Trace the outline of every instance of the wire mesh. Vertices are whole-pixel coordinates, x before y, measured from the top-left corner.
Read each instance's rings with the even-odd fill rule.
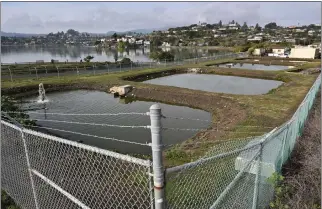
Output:
[[[276,173],[280,173],[283,165],[290,156],[297,139],[302,133],[304,125],[314,101],[315,97],[319,90],[321,83],[321,74],[317,79],[296,111],[291,119],[281,126],[273,130],[269,133],[258,137],[252,137],[245,139],[238,139],[218,142],[199,160],[179,166],[167,169],[166,174],[166,188],[167,208],[244,208],[267,208],[274,195],[275,185],[271,183],[271,179]]]
[[[248,176],[246,172],[252,164],[253,160],[255,160],[259,152],[259,145],[253,145],[255,146],[229,153],[222,152],[221,154],[211,156],[192,163],[182,167],[180,169],[172,171],[169,169],[166,176],[166,193],[168,208],[221,208],[228,202],[224,199],[235,195],[232,191],[239,189],[244,184],[240,182],[240,179],[254,179],[253,175]],[[245,157],[249,157],[250,161],[240,165],[236,170],[236,158],[242,153],[244,153]],[[236,191],[234,192],[238,194],[240,192]],[[223,143],[221,146],[225,146]],[[227,206],[229,208],[233,208],[228,206]]]
[[[144,160],[77,143],[31,130],[26,129],[20,130],[13,125],[1,120],[2,126],[2,136],[1,144],[4,163],[2,163],[2,181],[4,188],[22,208],[35,208],[28,172],[23,146],[22,133],[23,131],[29,157],[31,170],[36,171],[32,174],[35,184],[35,189],[38,201],[39,208],[151,208],[152,202],[152,193],[150,171],[151,161]],[[39,172],[39,176],[34,174]],[[44,175],[44,179],[39,177]]]
[[[29,174],[28,169],[26,155],[24,149],[24,145],[22,139],[22,132],[17,126],[6,123],[1,122],[1,183],[2,189],[6,191],[16,202],[16,204],[23,208],[30,209],[34,209],[36,208]]]

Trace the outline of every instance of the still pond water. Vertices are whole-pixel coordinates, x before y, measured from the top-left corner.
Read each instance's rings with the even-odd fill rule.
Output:
[[[268,65],[258,64],[240,63],[226,63],[228,64],[223,64],[217,65],[218,67],[231,68],[249,69],[252,70],[269,70],[273,71],[278,70],[284,70],[292,68],[294,68],[294,66],[290,66],[274,65]]]
[[[144,83],[173,86],[198,90],[213,92],[235,94],[248,95],[252,95],[265,94],[270,90],[277,87],[283,83],[278,81],[259,79],[247,78],[234,76],[230,76],[198,74],[178,74],[176,75],[167,76],[144,81]]]
[[[121,112],[126,113],[135,112],[144,113],[148,112],[151,105],[155,104],[154,102],[134,101],[131,103],[123,99],[115,98],[110,94],[98,91],[90,91],[79,90],[75,91],[47,93],[47,97],[49,101],[46,105],[47,109],[45,113],[119,113]],[[114,138],[129,141],[143,143],[151,143],[151,134],[150,129],[138,128],[124,128],[100,126],[60,123],[45,121],[37,121],[37,125],[50,128],[59,129],[104,137]],[[145,126],[150,125],[150,120],[149,116],[143,115],[85,116],[65,116],[42,114],[29,114],[32,119],[70,121],[74,122],[91,123],[110,124],[126,126]],[[81,140],[84,143],[105,149],[118,151],[122,153],[128,153],[151,154],[151,148],[147,146],[137,145],[97,138],[49,130],[53,134],[75,141]],[[170,105],[159,103],[163,114],[167,116],[177,117],[192,118],[206,120],[211,120],[211,114],[204,111],[181,106]],[[211,124],[208,122],[200,121],[171,119],[162,119],[162,127],[205,129]],[[167,145],[175,144],[184,141],[196,134],[196,131],[187,131],[163,130],[163,143]],[[43,108],[44,104],[37,103],[38,97],[32,97],[26,99],[23,104],[23,108]],[[45,132],[47,129],[39,129],[39,131]],[[44,112],[44,110],[35,110],[39,112]]]
[[[7,63],[34,62],[37,60],[43,60],[46,62],[50,62],[51,59],[62,61],[79,61],[85,57],[89,55],[95,56],[94,57],[93,61],[115,61],[115,59],[120,60],[126,57],[131,59],[133,61],[139,61],[141,62],[152,61],[148,58],[151,51],[150,48],[131,49],[122,51],[120,51],[113,49],[97,49],[94,47],[68,46],[52,47],[30,46],[1,46],[1,63]],[[175,55],[175,59],[182,59],[198,57],[205,56],[212,56],[220,54],[227,53],[227,52],[208,49],[198,49],[194,48],[184,49],[172,49],[168,48],[161,50],[167,51],[171,51]]]

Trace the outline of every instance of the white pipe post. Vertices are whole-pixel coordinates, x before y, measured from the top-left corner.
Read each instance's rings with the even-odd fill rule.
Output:
[[[56,67],[58,74],[58,78],[60,76],[59,73],[59,69],[60,68]]]
[[[36,77],[38,81],[38,76],[37,69],[35,66],[36,76]]]
[[[45,65],[46,75],[47,73],[47,67]]]
[[[162,155],[162,146],[163,148],[161,130],[162,129],[161,120],[161,109],[159,105],[155,104],[150,107],[151,132],[151,136],[152,144],[151,143],[152,150],[153,172],[154,187],[155,203],[155,209],[164,209],[165,207],[165,203],[164,182],[164,171]]]
[[[10,74],[11,82],[13,82],[12,73],[10,67],[8,69]]]

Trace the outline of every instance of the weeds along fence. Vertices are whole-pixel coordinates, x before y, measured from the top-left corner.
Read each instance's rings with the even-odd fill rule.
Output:
[[[1,68],[2,66],[2,79],[8,79],[12,81],[19,78],[30,78],[37,79],[45,77],[51,77],[55,76],[60,77],[68,75],[95,75],[107,73],[111,73],[122,72],[140,69],[165,67],[172,66],[178,66],[188,64],[195,64],[201,62],[209,61],[218,59],[229,58],[235,58],[246,57],[245,53],[227,53],[227,54],[205,57],[198,57],[187,59],[163,60],[156,62],[142,62],[120,63],[122,62],[114,63],[77,63],[71,64],[67,63],[65,64],[61,63],[49,64],[39,64],[35,63],[31,64],[27,64],[22,68],[17,64],[6,64],[2,63]]]
[[[232,208],[266,208],[274,195],[274,178],[276,173],[280,173],[283,165],[290,156],[297,139],[302,133],[305,122],[321,84],[321,74],[319,76],[290,120],[262,136],[222,141],[218,141],[204,156],[195,161],[174,167],[164,169],[162,153],[165,146],[162,142],[162,132],[167,127],[162,127],[161,118],[172,118],[162,114],[159,105],[152,105],[149,113],[123,113],[128,114],[150,115],[151,126],[119,126],[123,128],[144,128],[151,131],[151,143],[140,145],[151,147],[152,160],[146,160],[86,145],[35,131],[22,126],[9,116],[10,112],[2,113],[6,115],[1,121],[1,177],[2,187],[16,202],[22,208],[34,209],[69,208],[152,208],[159,209]],[[186,118],[175,118],[182,120],[199,120]],[[186,131],[189,129],[178,129],[178,131]],[[113,126],[108,123],[104,126]]]

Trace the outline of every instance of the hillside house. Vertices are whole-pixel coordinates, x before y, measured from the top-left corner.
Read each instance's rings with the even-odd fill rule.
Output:
[[[131,38],[129,40],[128,38],[128,42],[131,44],[134,44],[136,40],[135,38]]]
[[[295,44],[296,40],[292,38],[287,38],[289,39],[285,39],[286,42]]]
[[[162,45],[162,47],[171,47],[171,44],[167,42],[163,42]]]
[[[150,41],[144,41],[144,46],[150,46]]]
[[[251,41],[262,41],[263,39],[263,37],[257,36],[253,37],[255,38],[249,38],[246,40]]]
[[[272,47],[272,52],[273,54],[284,55],[285,53],[285,47],[279,46],[276,46]]]
[[[295,29],[296,34],[297,33],[301,33],[305,32],[305,29]]]
[[[229,30],[238,30],[239,28],[237,24],[229,24],[228,27]]]
[[[304,47],[294,47],[296,48],[292,48],[291,51],[290,58],[302,58],[313,59],[317,58],[319,54],[319,50],[318,48]]]
[[[255,56],[261,56],[265,53],[265,49],[263,48],[255,48],[252,54]]]
[[[308,33],[309,36],[313,36],[315,32],[314,30],[309,30]]]

